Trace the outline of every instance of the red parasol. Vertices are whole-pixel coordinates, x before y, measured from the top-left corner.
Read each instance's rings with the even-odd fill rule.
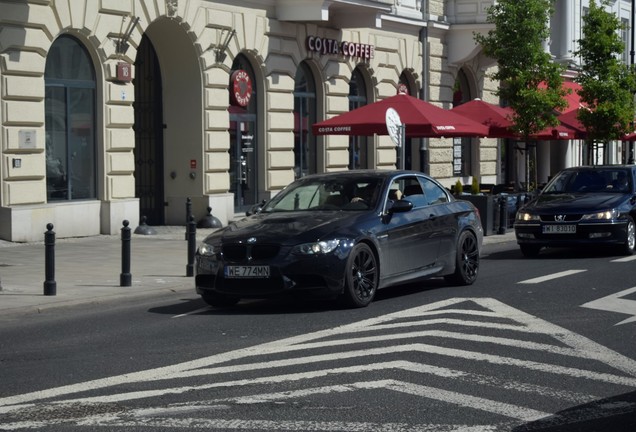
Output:
[[[488,127],[448,110],[443,109],[420,99],[404,94],[399,94],[374,103],[366,105],[351,111],[321,122],[316,123],[312,126],[314,135],[352,135],[367,136],[376,134],[381,135],[388,135],[386,124],[386,112],[388,108],[393,108],[399,114],[401,122],[405,125],[406,137],[445,137],[488,136]]]
[[[485,102],[480,99],[475,99],[452,108],[451,111],[487,126],[489,130],[488,137],[493,138],[513,138],[517,136],[510,128],[513,124],[510,119],[512,116],[512,109],[501,107],[500,106]]]

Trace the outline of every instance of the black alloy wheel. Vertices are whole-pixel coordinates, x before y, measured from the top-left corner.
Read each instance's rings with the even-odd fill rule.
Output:
[[[454,285],[470,285],[474,283],[478,275],[480,260],[480,254],[478,242],[476,237],[471,231],[463,231],[460,235],[457,243],[456,256],[456,267],[454,273],[445,277],[446,281]]]
[[[374,298],[377,289],[379,278],[379,271],[375,254],[368,245],[361,243],[354,246],[350,253],[346,266],[345,283],[343,299],[348,306],[356,308],[360,308],[368,306]]]
[[[623,243],[622,250],[624,255],[631,255],[634,253],[636,245],[636,227],[634,221],[634,219],[630,216],[627,217],[626,238],[624,245]]]

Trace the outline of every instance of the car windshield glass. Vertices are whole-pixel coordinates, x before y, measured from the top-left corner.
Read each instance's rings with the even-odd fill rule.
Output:
[[[613,193],[624,193],[631,190],[631,180],[627,170],[618,168],[614,169],[591,169],[571,170],[563,171],[550,181],[543,190],[543,193],[596,193],[600,192]]]
[[[304,179],[292,184],[269,202],[263,210],[265,212],[298,211],[331,211],[335,210],[356,211],[363,211],[375,207],[378,201],[381,183],[379,178],[368,177],[364,178],[338,177],[318,177],[314,179]]]

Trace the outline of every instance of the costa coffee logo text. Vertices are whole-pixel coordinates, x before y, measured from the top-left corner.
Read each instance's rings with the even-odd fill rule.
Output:
[[[356,57],[368,60],[374,58],[374,46],[372,45],[349,42],[345,41],[341,42],[331,39],[327,39],[314,36],[308,36],[306,41],[308,50],[314,52],[324,55],[341,55],[349,57]]]
[[[244,107],[248,105],[252,94],[252,84],[248,73],[244,70],[237,70],[231,75],[232,89],[232,99],[235,104]]]

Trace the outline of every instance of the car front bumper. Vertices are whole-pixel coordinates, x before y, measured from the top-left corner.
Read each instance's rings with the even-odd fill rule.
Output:
[[[555,233],[546,233],[544,226],[556,224],[550,224],[534,222],[515,223],[514,227],[516,239],[518,244],[532,244],[545,246],[564,247],[583,245],[621,244],[626,241],[627,233],[627,221],[620,221],[597,222],[569,224],[562,224],[574,226],[576,231],[572,233],[565,232]]]
[[[344,278],[347,256],[337,253],[333,253],[320,256],[298,256],[290,253],[271,260],[263,261],[253,260],[247,263],[226,262],[218,257],[205,256],[197,255],[195,261],[196,274],[195,278],[196,292],[201,295],[211,292],[233,297],[244,298],[269,298],[296,294],[301,295],[323,297],[334,297],[342,292],[344,284]],[[269,266],[269,277],[227,277],[225,271],[226,267],[235,265],[262,266]]]

